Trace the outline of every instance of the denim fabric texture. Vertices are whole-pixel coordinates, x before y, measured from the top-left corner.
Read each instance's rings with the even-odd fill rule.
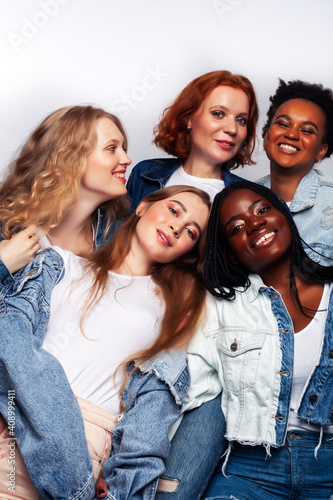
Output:
[[[250,275],[251,285],[245,292],[237,292],[236,300],[230,302],[207,296],[207,316],[188,347],[191,385],[183,406],[184,410],[200,404],[218,394],[222,390],[222,410],[225,416],[227,428],[226,437],[229,441],[237,441],[246,444],[279,447],[284,445],[286,436],[293,372],[293,327],[287,310],[279,293],[271,287],[266,287],[258,275]],[[322,426],[329,426],[333,423],[333,293],[331,293],[323,343],[320,355],[295,409],[300,419]]]
[[[329,266],[333,265],[333,177],[328,175],[320,170],[312,169],[307,175],[303,177],[298,186],[290,205],[290,210],[302,238],[311,249],[304,245],[305,250],[313,260],[323,265]],[[255,182],[267,187],[271,188],[270,175],[268,175]]]
[[[308,500],[331,499],[333,494],[333,444],[332,435],[325,433],[316,459],[313,455],[319,440],[317,433],[289,431],[286,438],[286,444],[280,449],[271,449],[271,456],[267,456],[265,449],[259,446],[247,446],[235,443],[228,460],[224,476],[221,471],[222,462],[217,468],[203,498],[207,500],[294,500],[299,499]]]
[[[133,168],[127,183],[127,187],[128,195],[131,199],[131,210],[135,210],[138,205],[145,196],[154,192],[164,187],[166,183],[176,169],[180,167],[182,163],[180,159],[176,158],[162,158],[158,159],[151,159],[142,161]],[[227,169],[223,169],[223,177],[226,188],[232,183],[242,180],[242,178],[232,173]]]
[[[112,455],[104,465],[104,476],[108,486],[107,498],[114,500],[154,500],[158,479],[165,469],[164,463],[169,453],[170,445],[168,434],[169,428],[178,418],[182,402],[187,392],[190,382],[186,353],[182,349],[161,353],[150,362],[136,369],[133,363],[127,367],[127,372],[131,374],[128,385],[124,392],[125,413],[116,425],[112,433],[113,450]]]
[[[1,338],[0,361],[0,411],[10,427],[12,421],[9,417],[8,391],[14,391],[15,410],[14,430],[15,438],[31,477],[41,496],[46,499],[71,499],[82,500],[94,498],[94,484],[91,459],[88,451],[80,409],[70,387],[66,376],[60,363],[41,347],[49,314],[50,298],[53,287],[63,276],[63,260],[52,248],[39,253],[31,263],[12,277],[7,275],[0,288],[0,334]]]

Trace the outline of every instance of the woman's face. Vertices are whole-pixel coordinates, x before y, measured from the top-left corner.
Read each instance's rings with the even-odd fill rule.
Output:
[[[222,203],[220,213],[220,226],[223,235],[227,240],[232,258],[248,270],[259,274],[286,257],[289,253],[291,242],[291,232],[288,223],[283,214],[268,201],[260,195],[248,189],[237,189],[229,194]]]
[[[218,86],[204,99],[201,105],[198,109],[188,120],[188,126],[191,130],[191,148],[190,157],[205,163],[214,167],[218,166],[232,159],[238,152],[242,146],[247,136],[247,124],[249,116],[249,98],[242,89],[226,86]]]
[[[81,193],[85,193],[91,199],[96,200],[97,206],[104,202],[121,196],[126,195],[127,191],[125,186],[126,182],[125,175],[127,166],[131,165],[131,161],[124,148],[125,139],[116,125],[108,117],[101,117],[96,122],[96,129],[97,141],[95,147],[88,157],[86,169],[81,182]]]
[[[326,118],[322,109],[314,103],[301,99],[291,99],[282,104],[277,110],[273,118],[272,123],[264,138],[264,148],[273,168],[291,169],[305,174],[309,172],[315,163],[323,158],[327,151],[327,145],[324,141],[326,129]]]
[[[168,263],[177,259],[181,256],[189,252],[197,243],[208,221],[209,210],[207,206],[198,195],[188,192],[181,192],[163,200],[158,201],[154,203],[148,203],[142,202],[138,207],[136,212],[140,217],[136,227],[136,231],[132,246],[136,251],[138,255],[142,254],[142,259],[146,261],[148,268],[154,263]]]

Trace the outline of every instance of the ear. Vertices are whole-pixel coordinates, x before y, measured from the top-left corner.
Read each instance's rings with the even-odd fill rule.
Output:
[[[188,118],[187,121],[187,129],[190,130],[191,130],[192,127],[191,118]]]
[[[146,211],[148,207],[148,203],[147,201],[143,201],[142,200],[136,209],[136,212],[135,212],[138,217],[141,217]]]
[[[229,257],[233,264],[237,266],[238,264],[237,260],[236,259],[233,254],[231,254],[230,252]]]
[[[325,156],[327,152],[328,148],[328,144],[322,144],[319,152],[316,157],[316,162],[318,162],[319,163]]]

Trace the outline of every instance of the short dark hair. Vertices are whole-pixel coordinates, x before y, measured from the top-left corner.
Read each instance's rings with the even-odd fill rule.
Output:
[[[270,97],[271,104],[267,113],[267,120],[264,126],[263,125],[262,136],[264,137],[271,125],[274,116],[278,108],[284,103],[292,99],[303,99],[312,102],[321,108],[325,115],[326,119],[326,126],[324,142],[328,143],[328,149],[325,157],[329,157],[333,151],[333,93],[331,89],[325,88],[320,84],[313,84],[299,80],[295,80],[286,82],[279,78],[279,85],[274,95]]]
[[[295,271],[296,267],[310,282],[321,284],[333,281],[333,266],[323,266],[315,262],[305,253],[299,233],[292,216],[285,202],[268,188],[246,180],[242,180],[231,185],[216,195],[208,223],[206,252],[204,268],[204,278],[207,289],[214,296],[231,300],[235,298],[235,289],[241,287],[245,290],[250,286],[249,270],[233,261],[227,239],[222,234],[220,222],[220,212],[222,203],[230,193],[238,189],[248,189],[255,192],[267,200],[282,213],[286,219],[291,231],[291,258],[289,275],[290,279],[290,289],[301,309],[304,312],[299,300],[295,279]]]

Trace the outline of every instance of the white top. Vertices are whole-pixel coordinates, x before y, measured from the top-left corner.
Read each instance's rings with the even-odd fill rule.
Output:
[[[156,295],[156,286],[149,276],[126,276],[111,272],[106,292],[101,299],[90,311],[83,324],[83,333],[80,328],[80,322],[88,291],[93,281],[93,277],[84,267],[86,260],[58,247],[53,247],[63,257],[65,265],[65,276],[55,287],[51,297],[51,307],[50,316],[43,344],[43,348],[54,355],[62,364],[74,393],[78,396],[119,415],[119,403],[118,392],[122,379],[121,370],[114,379],[116,368],[129,356],[151,345],[157,337],[164,311],[164,302]]]
[[[192,186],[200,189],[206,192],[210,197],[212,203],[214,198],[225,186],[224,181],[219,179],[203,178],[190,175],[185,172],[182,166],[181,166],[175,170],[164,186],[167,187],[177,185],[183,185]]]
[[[288,426],[288,430],[295,429],[306,431],[320,432],[320,425],[309,424],[305,421],[300,421],[297,417],[295,411],[301,399],[303,390],[308,379],[311,375],[315,366],[316,366],[321,352],[328,310],[329,300],[333,285],[325,284],[319,307],[315,315],[308,325],[302,330],[294,335],[294,369]],[[323,427],[323,432],[333,432],[333,426]]]

